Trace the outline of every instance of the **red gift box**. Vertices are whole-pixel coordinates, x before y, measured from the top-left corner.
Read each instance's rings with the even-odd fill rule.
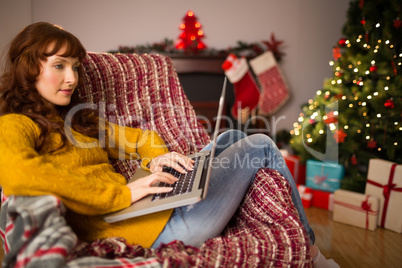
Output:
[[[296,184],[299,184],[304,185],[306,181],[306,165],[300,163],[300,157],[299,157],[295,155],[284,155],[284,157],[286,164],[292,175]]]
[[[302,204],[304,208],[308,208],[311,207],[312,203],[313,196],[312,189],[303,185],[297,185],[297,188],[302,201]]]
[[[334,199],[334,194],[331,192],[324,191],[318,190],[312,190],[313,194],[312,206],[324,209],[331,211],[333,211]]]

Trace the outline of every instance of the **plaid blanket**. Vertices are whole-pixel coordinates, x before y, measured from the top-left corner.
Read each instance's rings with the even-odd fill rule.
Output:
[[[7,251],[1,267],[311,267],[311,259],[309,255],[309,244],[307,236],[299,219],[297,211],[293,205],[290,194],[290,187],[284,178],[276,171],[262,168],[257,174],[254,182],[247,193],[242,204],[221,236],[208,240],[200,249],[188,246],[179,241],[173,241],[154,250],[136,245],[130,245],[122,238],[111,238],[99,240],[89,243],[80,242],[65,221],[63,217],[66,209],[55,196],[22,197],[2,197],[2,205],[0,219],[0,232],[3,239],[3,248]]]

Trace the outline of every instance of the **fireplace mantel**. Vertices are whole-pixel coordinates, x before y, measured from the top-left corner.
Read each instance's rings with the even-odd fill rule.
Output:
[[[177,74],[192,73],[198,73],[221,74],[225,74],[221,67],[222,63],[225,61],[225,57],[213,56],[177,56],[169,55],[176,70]]]

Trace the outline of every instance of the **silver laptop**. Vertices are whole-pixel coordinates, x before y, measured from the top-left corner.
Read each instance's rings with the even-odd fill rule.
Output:
[[[162,183],[158,186],[163,186],[174,187],[173,191],[166,193],[149,195],[134,203],[129,207],[119,211],[104,215],[104,220],[109,223],[115,222],[127,219],[178,207],[194,204],[202,200],[206,197],[211,173],[212,161],[215,154],[217,137],[219,133],[225,98],[227,79],[225,76],[222,91],[220,98],[216,124],[213,136],[211,150],[206,150],[188,156],[195,160],[194,169],[184,174],[180,173],[169,167],[164,168],[164,171],[171,173],[180,179],[172,185]],[[149,175],[151,173],[142,169],[138,169],[133,177],[130,181]]]

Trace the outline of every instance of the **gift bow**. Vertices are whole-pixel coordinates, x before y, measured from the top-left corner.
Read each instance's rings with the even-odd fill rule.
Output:
[[[302,199],[307,200],[311,200],[313,196],[313,195],[310,189],[306,187],[302,186],[304,185],[299,185],[298,187],[298,191],[301,198]]]
[[[384,198],[389,199],[391,191],[392,190],[395,188],[396,188],[396,184],[387,184],[389,185],[385,185],[383,188],[383,194]]]
[[[388,200],[390,196],[392,190],[398,191],[398,192],[402,191],[402,188],[396,188],[396,184],[389,184],[383,185],[377,182],[371,180],[367,180],[367,182],[375,186],[383,188],[383,195],[386,200]]]
[[[366,200],[362,202],[361,208],[364,210],[369,211],[371,211],[371,205],[372,204],[368,203],[368,199],[369,197],[368,195]]]
[[[316,175],[315,178],[315,183],[320,185],[321,184],[326,180],[328,175],[322,176],[320,176]]]
[[[366,211],[366,229],[370,228],[369,227],[369,212],[375,212],[371,209],[371,205],[368,201],[368,200],[370,196],[368,195],[367,194],[366,200],[362,202],[361,207],[362,209]]]

